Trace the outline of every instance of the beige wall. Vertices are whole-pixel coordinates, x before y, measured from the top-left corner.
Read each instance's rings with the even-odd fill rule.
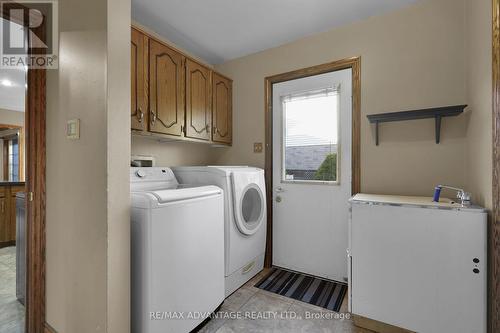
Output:
[[[426,0],[410,7],[316,35],[276,48],[231,61],[215,68],[233,79],[234,142],[232,148],[218,154],[218,163],[264,166],[264,154],[253,154],[253,142],[264,142],[264,77],[271,75],[354,56],[361,56],[362,107],[361,142],[361,178],[363,192],[432,195],[434,186],[442,182],[463,187],[465,171],[465,139],[466,117],[462,116],[443,120],[441,144],[434,143],[434,121],[426,120],[386,124],[381,125],[379,147],[374,145],[374,131],[366,119],[366,114],[466,103],[465,83],[464,6],[463,1],[449,0]]]
[[[467,130],[467,150],[466,171],[467,187],[473,194],[477,203],[492,209],[492,5],[491,0],[466,0],[466,18],[467,26],[466,31],[467,69],[467,101],[470,105],[467,117],[469,118]]]
[[[215,148],[203,143],[179,142],[164,142],[154,139],[132,136],[132,155],[143,155],[155,157],[156,165],[161,166],[199,165],[207,165],[215,163],[218,150],[226,150],[229,148]]]
[[[3,109],[0,109],[0,124],[15,125],[20,126],[24,126],[24,122],[25,114],[24,112],[15,111]]]
[[[154,156],[157,166],[201,165],[214,164],[218,151],[228,149],[223,147],[215,148],[209,145],[200,143],[184,142],[163,141],[135,136],[132,135],[131,144],[132,155],[139,155]],[[166,38],[156,33],[145,25],[134,21],[133,24],[147,32],[156,38],[170,45],[184,53],[203,63],[209,67],[213,67],[201,59],[191,54],[185,50],[175,45]]]
[[[130,332],[130,186],[129,182],[130,140],[130,129],[131,125],[129,116],[131,83],[130,74],[130,42],[131,4],[130,0],[107,0],[108,21],[107,26],[107,169],[108,228],[107,233],[107,272],[107,333],[125,333]]]
[[[47,171],[46,234],[47,238],[46,259],[46,320],[58,333],[123,332],[128,328],[129,317],[128,306],[129,289],[128,274],[129,250],[128,239],[128,191],[129,121],[127,116],[129,108],[129,88],[129,40],[130,2],[115,0],[92,0],[88,1],[67,0],[59,2],[60,54],[60,65],[58,70],[48,70],[47,75]],[[68,140],[65,136],[65,121],[78,117],[81,122],[81,140]]]

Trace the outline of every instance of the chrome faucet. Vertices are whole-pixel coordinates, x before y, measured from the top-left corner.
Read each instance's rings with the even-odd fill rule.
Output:
[[[471,203],[471,193],[464,191],[463,189],[445,185],[438,185],[438,188],[442,189],[443,188],[449,189],[452,190],[457,191],[457,193],[456,197],[460,200],[460,204],[463,206],[469,206]]]

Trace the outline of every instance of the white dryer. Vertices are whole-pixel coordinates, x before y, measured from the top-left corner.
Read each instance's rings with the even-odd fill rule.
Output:
[[[178,180],[182,183],[200,185],[216,185],[224,190],[225,239],[225,291],[226,297],[263,269],[266,240],[266,198],[264,170],[252,167],[226,166],[205,166],[201,167],[176,167],[172,168]]]
[[[158,167],[148,168],[131,168],[130,176],[131,184],[131,245],[132,333],[188,333],[207,318],[224,300],[224,207],[222,190],[215,186],[187,187],[179,185],[171,169]]]

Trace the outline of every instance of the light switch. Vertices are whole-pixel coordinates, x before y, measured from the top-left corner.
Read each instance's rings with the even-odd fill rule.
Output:
[[[254,153],[262,153],[263,149],[263,144],[261,142],[257,142],[255,143],[254,144]]]
[[[74,119],[67,121],[66,131],[66,135],[68,139],[74,140],[78,140],[80,137],[80,120],[78,119]]]

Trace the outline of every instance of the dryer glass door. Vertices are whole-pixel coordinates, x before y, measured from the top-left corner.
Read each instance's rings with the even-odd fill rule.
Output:
[[[263,221],[264,213],[264,199],[262,191],[254,184],[249,184],[244,190],[238,206],[239,210],[236,215],[236,220],[238,228],[243,234],[250,235],[254,234]]]

